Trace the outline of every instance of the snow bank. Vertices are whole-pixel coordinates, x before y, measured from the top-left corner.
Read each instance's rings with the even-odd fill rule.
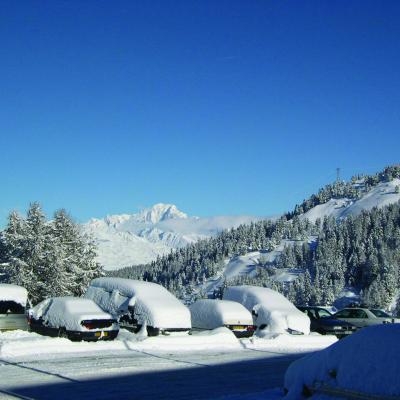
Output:
[[[20,304],[24,307],[26,306],[28,295],[28,293],[26,289],[20,286],[11,284],[0,284],[0,301],[13,301],[16,303]]]
[[[30,310],[30,315],[37,320],[41,318],[52,327],[57,328],[63,327],[72,331],[85,331],[88,330],[81,325],[81,321],[86,320],[112,319],[112,316],[99,308],[93,301],[89,299],[69,297],[58,297],[45,300]],[[102,330],[113,330],[117,329],[116,324],[112,324],[109,328],[102,328]]]
[[[236,351],[242,349],[240,343],[229,329],[225,328],[220,328],[215,330],[198,333],[191,335],[181,333],[168,336],[149,337],[145,338],[138,334],[134,334],[125,330],[121,329],[115,341],[84,342],[71,342],[70,340],[62,338],[54,338],[23,331],[12,331],[0,333],[0,357],[7,359],[38,357],[43,356],[48,358],[49,354],[53,356],[78,353],[89,353],[95,357],[95,353],[137,351],[137,352],[146,351],[168,352],[172,351],[185,352],[213,350],[218,351]]]
[[[310,321],[308,317],[298,309],[281,294],[271,289],[267,288],[252,286],[234,286],[226,289],[223,296],[224,299],[236,301],[244,305],[249,311],[254,312],[254,323],[259,327],[266,324],[264,331],[270,333],[287,333],[291,330],[300,332],[308,335],[310,332]]]
[[[167,329],[191,329],[191,319],[189,309],[167,290],[163,287],[154,283],[121,278],[110,278],[106,277],[94,279],[91,283],[85,295],[86,298],[92,299],[103,309],[115,315],[121,315],[128,312],[128,307],[133,308],[135,317],[139,324],[145,324],[154,328]]]
[[[366,328],[338,342],[326,349],[298,360],[291,364],[286,373],[285,380],[285,388],[289,390],[286,400],[297,400],[302,398],[303,385],[310,387],[321,384],[334,388],[339,388],[372,395],[389,396],[400,396],[400,365],[398,358],[400,351],[400,324],[380,325]]]
[[[223,351],[242,350],[240,343],[232,332],[227,328],[221,327],[213,330],[194,333],[190,335],[181,333],[168,336],[149,337],[144,340],[139,341],[131,340],[124,343],[130,350],[145,351],[159,351],[163,352],[168,351],[208,351],[212,350],[219,351]]]
[[[207,329],[214,329],[226,325],[252,325],[253,321],[251,313],[241,304],[233,301],[223,300],[202,299],[197,301],[190,306],[190,309],[192,321],[192,326],[196,328]]]
[[[309,335],[300,335],[302,336],[295,335],[279,334],[271,335],[267,338],[262,338],[255,336],[251,338],[241,340],[242,346],[247,349],[254,350],[263,350],[263,351],[281,354],[296,354],[310,352],[324,349],[337,341],[336,336],[330,335],[323,335],[312,333]]]

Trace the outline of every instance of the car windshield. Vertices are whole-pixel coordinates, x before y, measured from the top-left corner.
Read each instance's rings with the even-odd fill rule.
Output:
[[[318,309],[318,314],[319,318],[328,318],[332,316],[332,315],[328,310],[322,309]]]
[[[372,309],[370,310],[376,317],[381,318],[393,318],[390,315],[381,310],[377,309]]]
[[[0,301],[0,314],[5,314],[9,313],[16,314],[24,314],[25,310],[25,308],[20,304],[13,301]]]

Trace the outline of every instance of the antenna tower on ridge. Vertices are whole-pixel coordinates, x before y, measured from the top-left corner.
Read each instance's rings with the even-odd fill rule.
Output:
[[[340,179],[340,168],[336,168],[336,182],[339,183]]]

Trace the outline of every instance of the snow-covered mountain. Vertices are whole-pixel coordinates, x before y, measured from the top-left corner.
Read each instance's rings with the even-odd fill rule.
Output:
[[[102,219],[93,219],[82,225],[84,231],[93,236],[98,246],[98,261],[108,270],[112,270],[127,266],[151,262],[159,256],[167,253],[172,250],[214,235],[223,230],[262,219],[261,217],[243,216],[221,216],[205,218],[191,217],[179,210],[175,205],[159,203],[136,214],[125,214],[108,216]]]

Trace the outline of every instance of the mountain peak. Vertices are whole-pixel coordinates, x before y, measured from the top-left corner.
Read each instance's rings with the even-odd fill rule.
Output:
[[[175,205],[171,204],[158,203],[149,208],[147,208],[141,211],[139,214],[141,218],[145,222],[151,223],[155,224],[159,222],[171,219],[187,219],[188,215],[180,211]]]

